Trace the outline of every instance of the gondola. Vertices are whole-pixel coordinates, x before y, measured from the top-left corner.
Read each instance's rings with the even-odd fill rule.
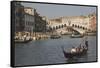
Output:
[[[88,49],[88,45],[86,40],[85,46],[86,44],[86,48],[83,48],[83,50],[75,53],[67,52],[65,51],[63,47],[62,46],[63,50],[63,53],[66,59],[67,58],[79,57],[87,54]]]
[[[15,43],[27,43],[33,40],[31,39],[27,40],[15,40]]]
[[[85,36],[83,35],[79,35],[81,34],[75,35],[73,34],[69,37],[74,38],[81,38]]]

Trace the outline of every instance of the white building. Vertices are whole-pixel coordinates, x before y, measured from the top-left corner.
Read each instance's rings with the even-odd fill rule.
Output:
[[[34,23],[34,16],[26,13],[24,15],[25,21],[24,19],[25,23],[25,24],[24,28],[25,26],[24,31],[33,33],[33,29],[35,28]]]
[[[24,7],[24,32],[26,32],[30,34],[31,34],[35,31],[33,31],[35,27],[35,23],[34,25],[35,22],[34,17],[34,13],[33,8],[29,7]]]
[[[24,10],[25,13],[32,15],[34,15],[34,11],[33,8],[29,7],[25,7]]]

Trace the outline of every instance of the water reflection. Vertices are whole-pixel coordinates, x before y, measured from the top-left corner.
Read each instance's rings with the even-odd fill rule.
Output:
[[[66,60],[67,63],[84,62],[83,60],[85,60],[86,63],[86,60],[88,60],[88,54],[85,54],[84,56],[74,57],[73,58],[67,58],[67,60]],[[82,61],[81,61],[82,60]]]

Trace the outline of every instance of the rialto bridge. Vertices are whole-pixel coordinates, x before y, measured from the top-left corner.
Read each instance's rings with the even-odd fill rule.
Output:
[[[81,33],[79,34],[84,34],[87,30],[91,30],[92,29],[88,26],[92,25],[90,23],[90,18],[88,17],[78,16],[74,16],[72,17],[63,17],[49,20],[48,25],[47,24],[48,29],[53,31],[60,32],[73,31]]]
[[[56,24],[48,25],[48,29],[52,31],[60,32],[73,31],[81,33],[79,34],[83,34],[88,30],[90,30],[85,26],[84,26],[77,24],[72,24],[74,23],[70,24],[72,23],[67,24],[69,23],[63,23],[57,24],[59,23],[54,23]]]

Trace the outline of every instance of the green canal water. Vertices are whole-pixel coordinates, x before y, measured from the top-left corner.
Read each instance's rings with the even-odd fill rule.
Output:
[[[68,36],[63,36],[62,38],[56,39],[50,39],[42,40],[32,41],[28,43],[19,43],[21,44],[17,43],[15,45],[15,64],[16,66],[31,65],[40,65],[44,64],[42,65],[47,64],[57,64],[77,62],[88,62],[95,61],[97,60],[97,56],[96,51],[97,51],[96,36],[86,36],[88,37],[87,41],[88,39],[89,47],[88,54],[79,58],[76,57],[76,58],[71,59],[65,58],[63,53],[62,50],[61,46],[63,46],[68,52],[72,47],[73,46],[80,46],[78,45],[82,42],[82,38],[71,38]]]

